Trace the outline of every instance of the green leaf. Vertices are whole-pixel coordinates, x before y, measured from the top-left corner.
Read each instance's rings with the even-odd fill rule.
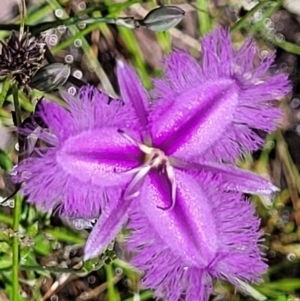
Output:
[[[35,222],[35,223],[29,226],[27,230],[27,234],[31,237],[35,237],[37,235],[38,231],[38,222]]]
[[[0,264],[0,271],[3,270],[8,269],[6,268],[11,268],[12,264],[12,259],[10,254],[4,254],[6,255],[1,255]]]
[[[0,242],[0,253],[8,253],[8,252],[10,249],[10,247],[8,243],[6,242]]]
[[[6,171],[11,170],[13,166],[12,162],[6,153],[6,152],[1,149],[0,150],[0,167]]]
[[[45,239],[46,238],[42,235],[40,234],[36,236],[34,240],[35,244],[34,245],[34,250],[38,253],[45,256],[48,255],[52,251],[51,246],[49,241]]]
[[[9,91],[11,79],[8,77],[7,77],[4,82],[2,88],[2,90],[0,94],[0,108],[2,107],[8,92]]]
[[[65,228],[47,228],[49,229],[45,229],[45,233],[46,233],[52,236],[56,239],[60,241],[67,242],[80,245],[84,245],[85,241],[85,239],[81,238],[78,234],[80,233],[75,233]]]
[[[275,300],[278,301],[287,301],[288,300],[286,296],[284,295],[280,296]]]

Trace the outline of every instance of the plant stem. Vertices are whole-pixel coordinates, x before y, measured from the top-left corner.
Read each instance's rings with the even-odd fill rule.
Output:
[[[8,92],[10,88],[10,84],[11,80],[9,77],[7,77],[4,82],[2,88],[2,90],[0,94],[0,108],[2,107],[6,98]]]
[[[206,0],[197,0],[197,10],[199,22],[199,29],[201,36],[203,36],[208,32],[210,31],[211,27],[211,22],[208,10],[208,1]]]
[[[12,248],[13,254],[13,259],[12,266],[13,264],[12,273],[13,271],[12,275],[13,281],[12,279],[13,289],[13,296],[12,301],[18,301],[19,297],[19,239],[17,235],[16,234],[13,238],[13,244]],[[20,195],[17,194],[15,198],[15,205],[13,215],[13,228],[14,232],[17,232],[19,228],[19,219],[21,212],[21,204],[22,200],[20,196]]]
[[[20,106],[19,102],[18,87],[15,85],[12,86],[13,97],[15,113],[16,121],[16,125],[17,127],[21,126],[21,119]]]
[[[32,35],[37,36],[42,32],[50,29],[55,28],[61,25],[67,26],[85,24],[99,24],[97,23],[113,24],[130,29],[137,28],[137,24],[135,20],[131,17],[125,18],[107,18],[103,17],[95,18],[89,18],[81,19],[74,17],[75,18],[59,19],[54,21],[44,22],[37,25],[30,25],[24,24],[25,27],[28,28]],[[0,30],[18,30],[21,26],[18,24],[0,24]],[[22,28],[22,22],[21,25]]]
[[[17,235],[13,236],[12,249],[13,256],[12,265],[12,284],[13,286],[12,301],[18,301],[19,297],[19,239]],[[15,200],[15,204],[13,214],[13,230],[16,234],[19,230],[19,226],[21,211],[22,199],[20,195],[16,193]],[[13,85],[12,89],[13,93],[13,97],[15,110],[16,124],[19,127],[21,124],[21,116],[19,103],[18,96],[18,89],[16,85]],[[18,138],[20,150],[21,154],[23,150],[20,143],[20,141]],[[20,161],[20,156],[19,159]]]
[[[21,0],[20,3],[19,7],[20,13],[20,36],[19,34],[20,40],[21,40],[24,33],[25,21],[26,9],[26,5],[25,0]]]
[[[263,1],[261,2],[260,2],[254,7],[250,10],[232,27],[231,32],[232,33],[236,32],[245,26],[248,21],[248,18],[252,16],[259,10],[263,8],[269,4],[270,4],[270,1]]]

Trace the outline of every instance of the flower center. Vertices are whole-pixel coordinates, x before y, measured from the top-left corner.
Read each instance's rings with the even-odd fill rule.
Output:
[[[156,169],[160,172],[165,173],[170,185],[171,204],[167,207],[157,207],[163,210],[170,210],[174,207],[176,198],[176,186],[174,174],[174,170],[171,164],[169,159],[162,150],[148,146],[139,142],[126,134],[123,130],[119,130],[120,134],[139,148],[145,155],[144,161],[142,165],[125,172],[125,173],[129,174],[134,173],[135,175],[125,191],[124,195],[124,199],[127,200],[137,197],[139,194],[138,188],[145,178],[151,169]]]

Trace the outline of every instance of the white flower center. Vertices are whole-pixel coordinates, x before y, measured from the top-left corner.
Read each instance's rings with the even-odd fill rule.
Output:
[[[124,131],[120,130],[119,131],[120,134],[139,148],[145,155],[144,163],[142,165],[132,169],[126,172],[128,174],[134,173],[136,175],[134,177],[128,186],[124,194],[124,199],[127,200],[137,197],[139,194],[138,187],[148,174],[150,170],[154,168],[166,173],[166,175],[170,183],[171,191],[171,205],[165,208],[158,207],[161,209],[166,210],[170,210],[174,207],[176,199],[176,186],[173,167],[172,167],[169,159],[161,149],[150,147],[137,141],[131,137],[127,135]]]

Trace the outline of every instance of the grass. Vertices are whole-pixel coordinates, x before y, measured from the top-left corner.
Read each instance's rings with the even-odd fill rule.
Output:
[[[4,189],[0,181],[1,194],[0,221],[0,300],[7,301],[42,300],[68,297],[72,300],[81,300],[85,298],[113,301],[153,301],[153,291],[143,290],[140,285],[141,275],[130,266],[125,260],[117,259],[114,250],[108,250],[100,256],[83,264],[80,260],[83,246],[88,234],[85,230],[74,230],[50,212],[42,213],[22,199],[18,193],[14,197],[14,208],[5,198],[13,192],[8,183]],[[72,64],[72,71],[81,70],[83,75],[82,80],[99,86],[112,96],[117,94],[117,88],[114,76],[114,64],[107,65],[110,58],[123,57],[132,64],[146,87],[151,88],[150,74],[162,74],[161,65],[150,62],[151,46],[161,50],[161,55],[169,53],[173,48],[181,47],[195,54],[195,50],[189,47],[184,37],[197,39],[205,34],[216,25],[224,7],[212,8],[208,0],[197,0],[192,6],[193,17],[189,15],[196,32],[192,38],[184,26],[178,28],[183,32],[179,39],[170,32],[153,34],[142,28],[139,33],[127,28],[97,22],[87,25],[82,30],[76,25],[68,26],[65,33],[60,34],[55,28],[51,33],[57,36],[58,43],[49,49],[52,59],[63,63],[67,54],[72,54],[75,58]],[[300,252],[299,248],[300,230],[300,208],[299,204],[300,184],[299,167],[290,153],[283,129],[281,129],[266,137],[265,147],[259,154],[245,156],[245,160],[238,163],[245,168],[275,178],[274,171],[280,169],[280,176],[283,183],[281,192],[274,196],[274,201],[255,196],[252,199],[262,220],[262,228],[268,233],[265,244],[268,248],[267,254],[270,267],[261,284],[244,287],[251,296],[246,300],[294,301],[299,300],[300,292],[300,276],[299,272]],[[7,37],[9,25],[22,23],[21,30],[26,30],[26,25],[32,25],[37,32],[41,24],[48,22],[47,17],[54,16],[54,11],[61,10],[63,20],[76,16],[88,18],[117,18],[126,14],[142,18],[139,14],[140,1],[136,0],[121,2],[109,0],[101,1],[88,1],[88,6],[82,10],[69,1],[49,0],[40,0],[36,6],[27,8],[26,16],[16,16],[6,25],[0,24],[0,39]],[[14,146],[18,139],[14,124],[18,126],[32,111],[36,102],[35,93],[28,96],[7,77],[2,79],[0,89],[0,129],[9,133],[9,138],[5,138],[4,132],[0,130],[0,140],[8,139],[6,144],[0,151],[1,178],[6,179],[6,174],[18,160],[22,159],[22,153],[17,153]],[[242,31],[245,37],[250,34],[264,41],[268,33],[264,27],[264,20],[271,17],[281,6],[282,0],[274,1],[266,0],[258,4],[231,26],[231,32],[234,39],[240,41]],[[284,40],[273,38],[273,47],[292,54],[300,55],[300,46]],[[246,299],[242,293],[233,294],[234,289],[224,282],[222,289],[231,300],[237,301]],[[142,43],[143,39],[150,39],[150,53]],[[261,20],[254,22],[253,17],[259,11],[263,12]],[[11,105],[14,104],[16,115],[13,122],[11,115]],[[153,3],[144,1],[144,10],[153,7]],[[75,47],[74,42],[81,40],[81,47]],[[127,253],[119,245],[122,255]],[[55,91],[53,98],[59,97]],[[180,4],[170,1],[172,5]]]

